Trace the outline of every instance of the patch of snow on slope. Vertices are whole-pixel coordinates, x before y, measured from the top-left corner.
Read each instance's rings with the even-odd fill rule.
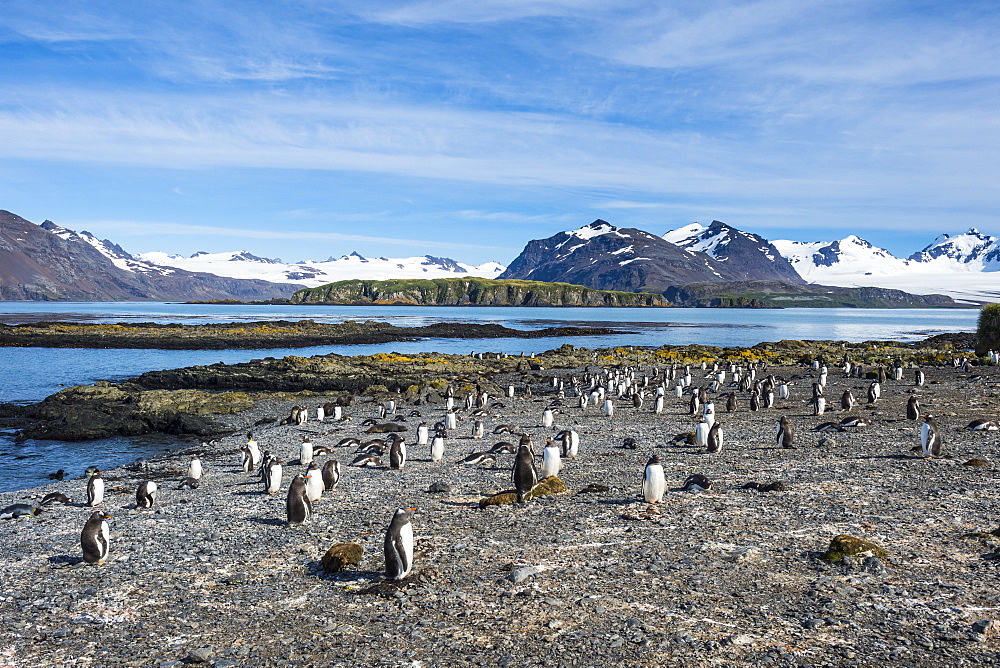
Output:
[[[313,287],[342,280],[354,279],[371,280],[463,277],[467,276],[495,278],[507,268],[495,261],[473,266],[446,258],[427,256],[400,258],[366,258],[356,253],[320,261],[305,260],[297,263],[285,263],[278,260],[258,258],[244,251],[221,253],[198,253],[191,257],[155,252],[139,255],[141,259],[154,264],[236,278],[253,278],[282,283],[294,282]]]
[[[667,232],[661,237],[665,240],[676,245],[681,245],[682,242],[692,239],[705,231],[708,228],[696,222]]]

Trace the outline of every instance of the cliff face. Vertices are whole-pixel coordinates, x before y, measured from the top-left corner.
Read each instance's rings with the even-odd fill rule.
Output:
[[[98,242],[85,233],[81,235],[51,223],[40,226],[7,211],[0,211],[0,300],[63,300],[88,301],[151,300],[269,299],[286,297],[299,286],[291,284],[279,284],[258,280],[243,280],[149,265],[136,260],[116,245],[106,241]]]
[[[781,281],[736,281],[732,282],[701,282],[670,288],[664,293],[669,300],[679,306],[720,306],[769,308],[784,307],[911,308],[934,307],[958,307],[957,303],[948,296],[938,295],[915,295],[898,290],[871,287],[857,288],[794,284]]]
[[[316,288],[301,290],[292,295],[292,303],[385,304],[399,303],[425,305],[457,306],[468,305],[497,306],[668,306],[667,300],[660,294],[639,293],[596,290],[577,285],[533,281],[467,278],[449,279],[369,281],[355,280],[341,281]]]

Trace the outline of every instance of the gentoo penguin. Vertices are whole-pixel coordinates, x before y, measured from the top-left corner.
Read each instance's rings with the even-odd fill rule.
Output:
[[[787,449],[794,448],[793,439],[793,431],[791,425],[785,416],[781,416],[777,426],[777,433],[776,442],[779,447]]]
[[[554,423],[554,414],[552,410],[547,408],[543,411],[541,421],[541,426],[545,428],[551,428]]]
[[[340,469],[339,462],[334,459],[329,459],[324,465],[322,471],[322,475],[325,491],[331,491],[335,489],[340,477]]]
[[[812,401],[813,405],[813,415],[820,416],[825,414],[826,398],[821,394],[819,394],[814,396]]]
[[[698,413],[700,406],[700,399],[699,394],[697,390],[692,392],[691,397],[689,401],[689,415],[695,415]]]
[[[245,446],[240,449],[241,461],[241,469],[246,473],[250,473],[254,470],[253,455],[251,451],[248,447]]]
[[[653,408],[653,412],[658,415],[663,413],[665,400],[664,396],[658,394],[655,398]]]
[[[724,444],[724,438],[721,424],[716,422],[712,426],[709,430],[706,439],[706,452],[711,453],[716,453],[721,452]]]
[[[67,504],[71,502],[71,499],[64,494],[57,492],[52,492],[45,495],[39,505],[50,505],[56,503],[63,504]]]
[[[682,486],[682,491],[703,491],[709,489],[713,483],[709,478],[701,474],[693,474],[687,477]]]
[[[386,530],[384,542],[384,551],[386,566],[386,579],[398,581],[402,580],[411,572],[413,561],[413,532],[411,520],[412,514],[418,508],[403,509],[399,507],[395,512]]]
[[[524,498],[534,487],[537,482],[537,474],[534,465],[532,451],[530,445],[520,445],[516,454],[512,470],[512,481],[520,503],[524,502]]]
[[[907,402],[906,413],[906,418],[909,420],[917,420],[920,415],[920,409],[918,396],[914,394],[910,396]]]
[[[840,420],[840,427],[844,428],[847,427],[866,427],[869,423],[864,418],[856,416],[846,416]]]
[[[196,489],[201,485],[198,479],[187,477],[182,480],[177,489],[183,489],[187,488],[192,489]]]
[[[997,421],[985,419],[978,419],[971,422],[964,428],[969,431],[996,431],[999,427]]]
[[[710,428],[705,418],[700,418],[695,431],[695,444],[702,447],[707,447],[707,438]]]
[[[277,493],[280,489],[282,473],[282,464],[281,460],[277,458],[273,458],[267,465],[265,469],[265,493],[270,494]]]
[[[873,381],[869,386],[867,393],[867,400],[869,404],[875,404],[881,396],[881,384],[877,381]]]
[[[457,414],[452,410],[448,410],[445,415],[445,425],[446,429],[452,430],[457,428]]]
[[[750,411],[755,412],[760,410],[761,404],[760,396],[756,392],[752,392],[750,396],[749,401],[749,407]]]
[[[603,415],[609,417],[613,417],[614,413],[614,406],[613,402],[611,398],[607,398],[604,402],[602,408]]]
[[[542,477],[557,476],[561,467],[560,452],[560,448],[558,444],[550,439],[547,439],[546,445],[543,449],[543,456]]]
[[[95,507],[103,502],[105,487],[105,483],[101,475],[101,471],[98,470],[91,474],[90,478],[87,485],[87,506]]]
[[[62,481],[65,476],[65,471],[62,469],[60,469],[55,472],[48,475],[49,480],[55,480]]]
[[[786,400],[790,398],[790,394],[789,387],[788,383],[783,382],[778,385],[777,399]]]
[[[920,387],[924,385],[925,381],[925,375],[923,371],[919,368],[915,370],[915,379],[914,383],[916,387]]]
[[[737,410],[737,400],[735,392],[731,392],[727,395],[726,408],[726,412],[733,412]]]
[[[402,439],[394,439],[391,445],[389,457],[390,459],[390,468],[398,470],[402,469],[405,465],[407,455],[405,441]]]
[[[301,442],[300,447],[300,452],[299,463],[306,466],[313,462],[314,453],[313,450],[313,445],[311,441],[308,437],[304,437]]]
[[[445,442],[443,433],[437,432],[434,436],[431,442],[431,462],[441,462],[444,456]]]
[[[556,439],[561,441],[562,445],[562,456],[569,458],[573,458],[577,457],[579,453],[580,439],[579,433],[572,429],[562,431],[557,434]]]
[[[30,504],[19,503],[11,505],[0,510],[0,519],[15,519],[22,516],[33,517],[44,511],[44,509]]]
[[[365,454],[363,453],[356,456],[348,466],[357,467],[367,467],[384,466],[383,462],[376,454]]]
[[[506,441],[499,441],[490,449],[490,453],[495,454],[515,454],[517,451],[517,446],[510,442]]]
[[[262,454],[257,442],[253,437],[252,433],[247,433],[247,442],[245,447],[249,450],[252,456],[252,462],[250,472],[258,469],[262,462]]]
[[[472,438],[477,439],[482,439],[485,434],[485,429],[483,421],[478,419],[474,421],[472,432]]]
[[[289,485],[286,503],[286,510],[287,522],[290,524],[301,524],[309,519],[312,511],[311,503],[307,497],[306,486],[306,478],[298,473],[292,480]]]
[[[81,534],[81,546],[85,562],[92,564],[103,564],[108,556],[110,544],[109,539],[110,532],[107,521],[111,516],[96,510],[90,517],[86,523]]]
[[[139,484],[136,493],[136,507],[146,509],[154,507],[158,490],[155,482],[147,480]]]
[[[703,405],[703,410],[702,414],[704,418],[710,427],[715,423],[715,414],[714,403],[708,402]]]
[[[925,457],[929,457],[940,456],[942,449],[942,439],[937,425],[932,414],[924,416],[925,422],[922,426],[921,431],[921,446],[922,452]]]
[[[622,446],[625,449],[629,449],[633,450],[638,448],[638,444],[634,437],[627,437],[623,439]]]
[[[841,400],[841,409],[848,411],[852,410],[856,402],[856,400],[851,390],[847,388],[842,395]]]
[[[645,467],[641,489],[643,499],[648,503],[661,503],[666,487],[665,476],[663,467],[658,456],[654,454],[648,461]]]
[[[312,462],[307,469],[305,478],[306,482],[306,496],[310,503],[315,503],[321,500],[325,485],[321,470],[317,462]]]
[[[199,480],[203,477],[203,467],[201,461],[197,455],[191,455],[191,460],[189,464],[189,468],[187,473],[187,477]]]
[[[337,447],[349,447],[353,446],[360,445],[360,439],[353,437],[347,437],[338,442]]]
[[[468,466],[483,465],[494,465],[496,462],[496,455],[490,452],[473,452],[461,460],[460,460],[455,464]]]

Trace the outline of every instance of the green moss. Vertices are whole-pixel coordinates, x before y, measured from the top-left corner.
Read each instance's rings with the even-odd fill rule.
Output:
[[[888,558],[888,554],[884,549],[869,541],[845,534],[841,534],[833,538],[827,551],[821,558],[832,562],[840,562],[843,558],[856,556],[863,557],[872,556],[882,559]]]
[[[551,476],[542,480],[524,497],[526,502],[532,499],[552,494],[555,494],[567,491],[567,487],[561,479],[555,476]],[[506,491],[481,499],[479,503],[481,509],[490,506],[501,505],[517,503],[517,493],[514,491]]]
[[[341,543],[333,545],[322,557],[322,564],[325,571],[334,573],[344,571],[347,566],[354,566],[360,563],[363,556],[364,550],[362,545],[355,543]]]

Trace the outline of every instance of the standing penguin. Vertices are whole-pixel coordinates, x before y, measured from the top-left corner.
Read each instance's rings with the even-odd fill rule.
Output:
[[[706,440],[706,452],[711,453],[716,453],[721,452],[724,444],[724,437],[721,423],[715,422],[709,430]]]
[[[603,404],[602,411],[605,416],[609,417],[613,417],[614,413],[614,406],[613,402],[611,398],[606,398]]]
[[[472,439],[482,439],[485,434],[485,429],[484,424],[482,420],[478,419],[474,421],[472,432]]]
[[[925,422],[922,426],[921,431],[921,447],[923,455],[928,458],[940,456],[942,449],[942,439],[936,421],[932,415],[925,415]]]
[[[702,447],[707,447],[707,438],[710,428],[706,419],[704,418],[700,418],[695,431],[695,444]]]
[[[426,422],[421,422],[417,429],[417,445],[428,445],[429,441],[429,429]]]
[[[454,410],[449,409],[445,415],[445,425],[446,429],[457,429],[457,415]]]
[[[794,448],[793,439],[793,431],[791,425],[785,416],[781,416],[777,426],[777,433],[776,442],[779,447],[786,449],[790,449]]]
[[[414,545],[411,518],[417,508],[403,509],[399,507],[395,512],[386,530],[384,542],[384,551],[386,566],[386,579],[398,581],[403,580],[411,571],[413,563],[413,549]]]
[[[322,471],[322,475],[325,491],[331,491],[335,489],[340,477],[340,471],[339,462],[334,459],[329,459],[324,465]]]
[[[654,414],[658,415],[663,413],[665,400],[664,395],[658,394],[655,398],[653,410]]]
[[[543,460],[542,477],[557,476],[561,467],[560,450],[559,445],[550,439],[547,439],[545,447],[543,449]]]
[[[915,381],[914,383],[916,387],[920,387],[924,385],[925,381],[925,375],[923,371],[919,368],[915,370]]]
[[[727,397],[726,406],[726,412],[733,412],[737,410],[737,398],[735,392],[730,392]]]
[[[658,456],[654,454],[648,461],[645,467],[641,490],[643,498],[647,503],[661,503],[666,487],[665,474],[662,465]]]
[[[826,403],[826,398],[821,394],[815,394],[812,401],[813,405],[813,415],[819,416],[824,415],[825,411]]]
[[[312,462],[307,469],[305,480],[306,497],[311,503],[315,503],[321,500],[325,485],[321,470],[317,462]]]
[[[407,455],[405,441],[401,438],[397,438],[392,441],[390,448],[390,468],[398,470],[402,469],[405,465]]]
[[[252,433],[247,433],[247,439],[248,439],[245,447],[249,450],[252,456],[252,460],[250,472],[257,470],[260,466],[262,462],[262,454],[257,442],[253,437]]]
[[[564,430],[557,434],[556,439],[562,441],[562,456],[569,458],[573,458],[577,457],[579,453],[580,437],[578,432],[572,429]]]
[[[303,437],[300,447],[300,464],[304,465],[308,465],[313,462],[314,453],[312,441],[308,437]]]
[[[846,411],[852,410],[856,402],[855,398],[851,390],[852,389],[846,389],[843,394],[841,398],[841,408]]]
[[[282,464],[281,460],[277,458],[273,458],[270,462],[267,463],[264,471],[265,493],[270,494],[277,493],[280,489],[282,473]]]
[[[244,446],[240,449],[241,461],[241,469],[246,473],[250,473],[254,470],[253,455],[249,447]]]
[[[153,508],[157,494],[158,489],[155,482],[147,480],[139,484],[136,493],[136,505],[137,509],[142,508]]]
[[[538,479],[533,460],[534,457],[530,445],[520,445],[516,454],[512,470],[512,481],[517,494],[518,502],[524,503],[524,498],[534,487]]]
[[[85,562],[92,564],[103,564],[108,555],[110,546],[109,537],[110,533],[107,521],[111,516],[96,510],[87,521],[81,533],[81,546]]]
[[[906,418],[909,420],[917,420],[920,416],[919,400],[917,394],[912,394],[907,401],[906,412]]]
[[[875,404],[881,396],[881,384],[877,381],[873,381],[870,385],[867,392],[867,400],[869,404]]]
[[[431,460],[434,462],[439,462],[443,460],[445,446],[444,439],[444,434],[441,432],[436,432],[431,443]]]
[[[187,473],[187,477],[196,480],[200,480],[203,475],[203,467],[201,461],[197,455],[191,455],[191,460],[189,464],[189,468]]]
[[[104,499],[105,483],[102,477],[101,471],[95,470],[90,476],[87,486],[87,505],[94,507],[101,504]]]
[[[551,428],[554,423],[554,414],[552,410],[546,407],[542,414],[542,420],[541,425],[545,428]]]
[[[292,480],[289,486],[286,503],[286,510],[287,522],[290,524],[301,524],[309,519],[312,511],[312,507],[306,492],[306,478],[298,473]]]

